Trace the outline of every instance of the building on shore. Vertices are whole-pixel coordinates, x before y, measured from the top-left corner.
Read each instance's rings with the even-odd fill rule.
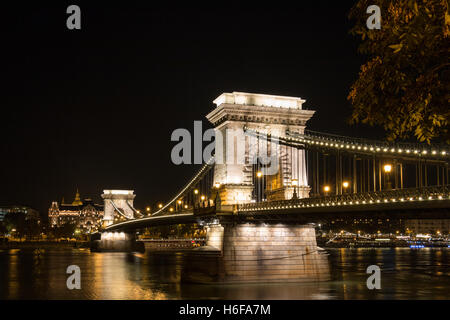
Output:
[[[406,223],[407,231],[414,234],[420,234],[441,235],[450,235],[450,219],[411,219],[405,221]]]
[[[59,205],[57,201],[53,201],[48,213],[49,219],[49,223],[51,227],[60,227],[68,223],[75,224],[80,233],[89,233],[97,230],[101,225],[104,213],[104,209],[103,205],[95,204],[92,199],[87,199],[81,200],[79,192],[77,190],[74,201],[71,203],[64,203],[64,197]]]
[[[40,216],[38,211],[34,209],[27,206],[17,205],[14,205],[10,206],[4,206],[0,207],[0,222],[4,220],[5,216],[8,214],[24,214],[25,220],[31,220],[40,221]]]

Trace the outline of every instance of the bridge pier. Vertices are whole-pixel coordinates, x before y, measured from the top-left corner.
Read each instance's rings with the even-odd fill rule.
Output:
[[[137,242],[134,233],[116,232],[102,232],[100,239],[95,239],[91,240],[91,251],[102,252],[145,252],[145,245],[141,242]]]
[[[184,280],[193,282],[212,283],[257,282],[302,282],[325,281],[330,279],[330,273],[328,259],[323,250],[317,247],[315,231],[313,225],[300,225],[278,224],[273,225],[241,223],[235,224],[211,225],[207,227],[207,241],[206,246],[193,250],[186,258],[186,262]]]

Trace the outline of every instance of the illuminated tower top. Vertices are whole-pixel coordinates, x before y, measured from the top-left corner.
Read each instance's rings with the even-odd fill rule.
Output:
[[[72,205],[77,206],[77,205],[81,205],[83,204],[80,198],[80,195],[78,189],[77,189],[74,201],[73,201]]]
[[[235,92],[231,93],[223,93],[212,102],[218,106],[222,104],[249,105],[264,107],[284,108],[297,109],[302,109],[302,104],[307,101],[297,97],[279,96],[275,95],[259,94],[239,92]]]

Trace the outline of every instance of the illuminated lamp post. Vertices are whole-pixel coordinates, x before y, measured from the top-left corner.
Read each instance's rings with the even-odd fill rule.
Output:
[[[323,187],[323,189],[326,196],[327,196],[330,190],[330,186],[326,185]]]
[[[198,197],[199,191],[198,189],[194,189],[193,191],[194,197],[193,204],[194,202],[194,206],[195,208],[198,204]]]
[[[294,189],[292,199],[298,199],[297,189],[298,185],[298,180],[296,179],[292,179],[292,184],[294,187]]]
[[[348,181],[344,181],[342,184],[342,185],[344,189],[344,193],[346,193],[346,192],[349,187],[349,182]]]
[[[386,175],[387,179],[386,179],[387,181],[385,187],[385,188],[389,190],[393,188],[392,187],[390,180],[390,174],[392,170],[392,166],[389,164],[385,164],[383,168],[384,171]]]
[[[201,198],[202,207],[205,207],[205,203],[204,202],[206,198],[204,195],[201,195],[200,200]]]

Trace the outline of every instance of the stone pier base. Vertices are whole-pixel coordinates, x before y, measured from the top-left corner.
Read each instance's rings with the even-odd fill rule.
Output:
[[[210,226],[208,230],[211,234],[207,238],[207,245],[192,251],[186,258],[186,264],[183,279],[188,281],[208,283],[249,282],[302,282],[325,281],[330,279],[330,270],[327,256],[323,250],[317,247],[314,227],[309,225],[287,225],[237,224],[239,225]]]
[[[144,243],[136,241],[134,234],[130,234],[122,232],[106,232],[101,234],[101,238],[98,240],[91,240],[91,251],[100,252],[145,252],[145,248]]]

